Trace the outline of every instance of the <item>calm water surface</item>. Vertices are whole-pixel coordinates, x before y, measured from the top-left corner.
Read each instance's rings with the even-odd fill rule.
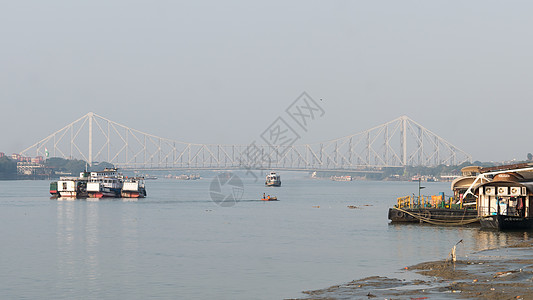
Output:
[[[0,181],[0,299],[145,299],[149,298],[172,299],[278,299],[303,296],[300,291],[321,288],[373,275],[396,276],[404,266],[426,261],[445,258],[453,245],[461,239],[466,242],[458,247],[459,256],[529,238],[522,233],[507,234],[481,231],[477,228],[452,228],[414,225],[389,225],[387,218],[387,208],[395,203],[396,197],[417,192],[417,183],[403,182],[339,182],[312,180],[301,178],[285,178],[281,188],[265,188],[262,181],[244,180],[243,200],[231,207],[220,207],[210,200],[209,191],[211,180],[183,181],[164,179],[147,182],[148,197],[137,201],[117,199],[96,201],[76,200],[51,200],[47,197],[49,181]],[[449,193],[449,183],[426,183],[425,194]],[[274,202],[258,201],[263,192],[277,196],[282,201]],[[356,205],[361,209],[348,209],[347,205]]]

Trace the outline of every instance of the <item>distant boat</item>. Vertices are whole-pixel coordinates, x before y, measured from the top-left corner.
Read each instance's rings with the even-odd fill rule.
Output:
[[[146,195],[146,191],[143,177],[134,177],[132,178],[127,178],[124,180],[122,189],[121,193],[121,197],[126,198],[144,198]]]
[[[102,171],[90,172],[90,176],[87,185],[87,190],[89,198],[116,197],[120,197],[123,184],[123,178],[122,174],[117,173],[117,169],[111,168],[106,168]]]
[[[184,174],[180,175],[174,176],[175,179],[182,180],[196,180],[201,179],[200,175],[198,174],[192,174],[186,175],[188,174]],[[171,178],[173,177],[168,177]]]
[[[263,197],[261,200],[264,201],[278,201],[277,197],[268,195],[267,197],[265,194],[264,192]]]
[[[158,177],[151,175],[145,175],[143,176],[145,180],[157,180],[158,178]]]
[[[101,198],[106,197],[121,198],[141,198],[146,196],[146,191],[143,177],[133,177],[131,178],[125,177],[114,168],[107,168],[102,171],[94,172],[81,172],[79,177],[61,177],[60,180],[51,182],[49,191],[52,197],[71,198]]]
[[[53,189],[54,183],[51,184],[50,192],[52,196],[56,196],[68,198],[80,198],[87,197],[87,178],[65,177],[61,177],[57,182],[55,194]]]
[[[277,187],[281,186],[281,180],[280,175],[278,175],[274,172],[269,172],[271,173],[266,176],[265,186],[273,186]]]
[[[349,175],[345,175],[347,176],[331,176],[331,180],[336,181],[352,181],[352,177]]]

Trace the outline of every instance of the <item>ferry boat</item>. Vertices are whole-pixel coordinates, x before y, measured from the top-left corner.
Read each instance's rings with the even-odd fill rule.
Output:
[[[80,178],[72,177],[62,177],[55,184],[57,188],[56,192],[54,195],[52,188],[54,184],[52,182],[50,192],[54,196],[68,198],[82,198],[87,197],[87,177],[78,177]]]
[[[117,198],[121,197],[126,198],[141,198],[147,195],[143,177],[138,177],[128,178],[117,172],[117,169],[107,168],[102,171],[94,172],[81,172],[79,177],[62,177],[57,181],[50,182],[50,193],[52,197],[85,198],[95,198],[112,197]]]
[[[87,184],[87,190],[88,196],[92,198],[113,197],[120,197],[123,185],[123,178],[122,174],[117,174],[117,169],[111,168],[106,168],[102,171],[90,172],[89,182]]]
[[[277,187],[281,186],[281,180],[280,175],[278,175],[274,172],[270,172],[266,177],[265,185],[268,186],[273,186]]]
[[[121,196],[124,198],[144,198],[146,195],[146,191],[143,177],[133,177],[131,178],[126,178],[123,183],[122,191],[121,192]]]

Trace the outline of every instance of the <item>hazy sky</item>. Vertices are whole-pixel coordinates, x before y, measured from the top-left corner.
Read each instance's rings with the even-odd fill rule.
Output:
[[[533,1],[430,1],[426,0],[412,1],[185,1],[12,1],[0,0],[0,97],[2,105],[0,151],[8,153],[18,152],[91,111],[125,125],[164,137],[190,142],[247,144],[253,140],[304,91],[316,99],[323,99],[324,117],[314,122],[302,142],[318,142],[362,131],[405,114],[473,156],[474,160],[492,161],[526,158],[527,152],[533,152],[531,117],[533,93]]]

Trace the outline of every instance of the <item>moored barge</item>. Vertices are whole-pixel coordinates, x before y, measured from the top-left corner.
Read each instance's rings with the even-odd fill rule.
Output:
[[[398,198],[398,204],[388,210],[388,219],[395,223],[407,223],[414,222],[427,223],[435,225],[455,226],[473,224],[479,223],[476,210],[471,208],[463,207],[453,204],[452,198],[446,200],[443,195],[427,197],[421,196],[420,199],[410,196]]]
[[[447,200],[436,198],[437,202],[422,198],[408,197],[398,198],[398,204],[389,210],[389,219],[393,222],[424,222],[439,225],[452,225],[459,226],[479,222],[482,228],[498,230],[533,230],[533,163],[525,163],[523,164],[507,165],[485,168],[474,166],[466,167],[462,169],[463,176],[454,180],[451,185],[455,195]]]
[[[58,180],[50,183],[50,195],[55,198],[59,197],[64,198],[102,198],[106,197],[117,198],[142,198],[146,196],[146,191],[143,177],[132,177],[128,178],[117,172],[117,169],[107,168],[102,171],[94,172],[81,172],[79,177],[62,177]]]
[[[428,196],[412,196],[400,197],[394,207],[389,209],[388,215],[388,219],[394,222],[414,222],[427,223],[435,225],[454,226],[462,226],[472,224],[479,224],[479,219],[476,207],[476,199],[474,195],[470,195],[466,193],[475,180],[480,168],[476,166],[471,166],[461,169],[462,177],[455,179],[451,184],[451,188],[453,192],[453,197],[446,197],[443,192],[438,195]],[[419,190],[421,189],[419,184]]]

